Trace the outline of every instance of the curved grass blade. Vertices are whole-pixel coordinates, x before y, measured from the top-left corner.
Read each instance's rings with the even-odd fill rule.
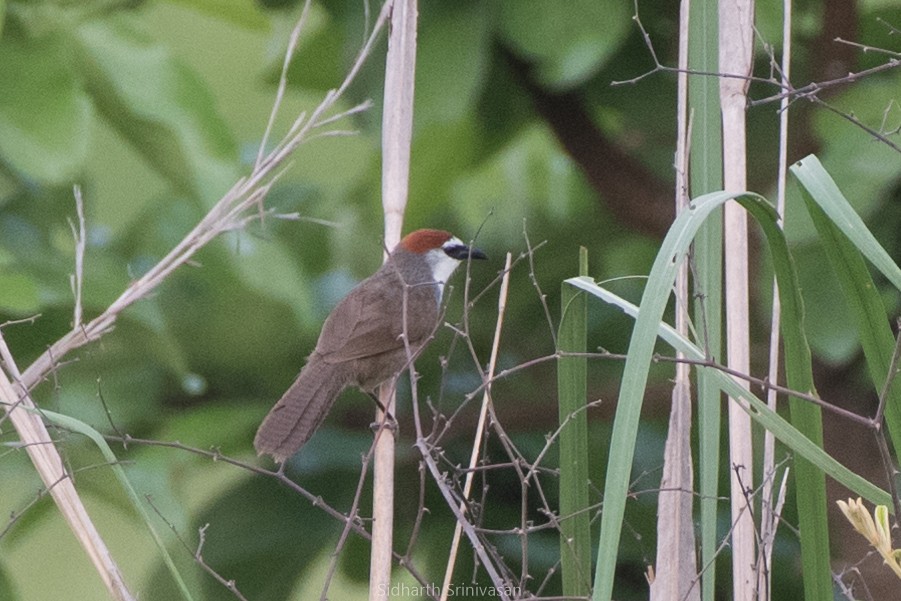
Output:
[[[891,496],[884,490],[868,481],[841,464],[815,444],[781,416],[769,409],[765,402],[738,385],[730,376],[715,368],[701,367],[717,382],[721,390],[728,395],[742,398],[750,404],[749,415],[759,424],[773,433],[781,442],[845,487],[876,505],[891,505]],[[602,300],[623,310],[625,314],[635,318],[639,313],[639,308],[632,303],[601,287],[589,278],[572,278],[565,281],[588,292]],[[659,322],[658,336],[674,349],[683,352],[689,360],[705,361],[703,350],[687,339],[678,334],[674,328],[664,322]]]
[[[888,381],[890,364],[895,342],[883,301],[861,256],[865,256],[901,291],[901,270],[867,228],[815,156],[809,156],[792,167],[792,171],[802,185],[802,193],[814,223],[823,241],[823,249],[838,279],[857,325],[863,351],[874,387],[877,391]],[[901,457],[901,386],[891,386],[886,392],[885,420],[897,454]]]
[[[153,525],[151,519],[137,493],[131,484],[122,466],[105,439],[98,431],[81,421],[66,415],[46,410],[41,410],[41,415],[50,422],[60,427],[87,437],[95,444],[103,456],[109,463],[110,468],[119,481],[136,511],[147,527],[162,556],[164,562],[171,574],[179,590],[186,601],[193,601],[193,597],[167,549],[165,544]]]
[[[780,289],[780,296],[785,314],[783,324],[787,357],[793,356],[792,362],[786,361],[787,375],[791,364],[789,385],[805,391],[813,391],[809,354],[803,332],[801,304],[793,268],[775,210],[763,197],[750,193],[715,192],[695,199],[687,210],[678,216],[661,246],[647,282],[634,328],[624,369],[611,440],[605,487],[605,503],[601,526],[593,596],[594,601],[608,601],[612,595],[616,561],[642,402],[659,325],[673,285],[677,267],[686,257],[695,234],[711,212],[730,200],[737,200],[758,221],[767,236]],[[821,549],[828,548],[824,476],[800,461],[800,475],[797,471],[799,509],[804,511],[802,530],[802,554],[807,592],[818,591],[831,586],[831,575]],[[817,449],[822,437],[818,407],[793,405],[793,416],[805,442]],[[733,381],[736,398],[752,397]]]

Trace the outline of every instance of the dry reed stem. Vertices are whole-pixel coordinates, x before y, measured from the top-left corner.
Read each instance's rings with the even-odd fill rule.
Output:
[[[736,601],[752,601],[756,584],[754,569],[755,555],[755,528],[752,509],[748,504],[740,478],[746,478],[749,485],[753,483],[753,454],[750,418],[737,398],[728,404],[729,440],[731,471],[731,514],[735,527],[732,534],[733,560],[733,591]],[[747,213],[734,200],[724,206],[725,302],[727,366],[742,373],[749,373],[750,360]],[[720,78],[720,100],[723,117],[723,182],[725,191],[735,192],[746,190],[746,133],[745,112],[749,79]],[[723,0],[719,5],[719,71],[726,73],[735,73],[750,76],[753,57],[753,2],[749,0]]]
[[[386,61],[382,131],[382,201],[384,216],[386,250],[394,247],[400,241],[404,214],[408,196],[415,72],[417,17],[417,0],[393,0],[385,3],[391,6],[391,24]],[[387,601],[390,588],[393,545],[394,475],[396,432],[392,429],[381,428],[374,444],[373,467],[373,520],[370,565],[369,600]],[[376,418],[378,423],[384,423],[388,415],[396,415],[395,388],[393,382],[380,387],[379,396],[384,412],[377,411]]]
[[[262,218],[270,212],[263,209],[263,200],[284,168],[284,164],[301,144],[317,137],[344,134],[339,130],[325,130],[335,122],[366,109],[370,103],[365,102],[335,114],[329,114],[362,67],[388,17],[391,2],[386,1],[370,34],[340,86],[326,93],[325,97],[309,116],[301,115],[272,151],[264,155],[262,149],[250,174],[239,179],[186,236],[156,265],[128,286],[113,303],[97,317],[85,324],[81,317],[81,288],[84,246],[84,222],[80,191],[75,189],[79,224],[76,236],[76,273],[73,279],[75,306],[72,330],[56,341],[21,374],[0,333],[0,345],[5,371],[0,370],[0,400],[6,405],[6,412],[31,460],[55,502],[94,564],[113,598],[124,601],[132,600],[120,573],[91,520],[66,472],[58,451],[28,392],[52,372],[62,358],[74,350],[100,338],[113,328],[120,313],[155,290],[172,272],[189,261],[199,250],[222,233],[243,228],[250,221]],[[306,11],[295,28],[286,58],[286,65],[293,53]],[[274,115],[280,105],[281,91],[276,99],[264,140],[268,137]],[[280,91],[285,86],[286,68],[281,75]]]
[[[126,586],[120,570],[92,521],[74,486],[73,482],[66,470],[62,459],[30,395],[18,381],[21,375],[0,331],[0,353],[6,370],[0,370],[0,401],[6,408],[6,414],[16,430],[24,448],[46,488],[100,576],[110,596],[118,601],[130,601],[135,599]],[[10,373],[17,382],[12,383],[6,372]]]

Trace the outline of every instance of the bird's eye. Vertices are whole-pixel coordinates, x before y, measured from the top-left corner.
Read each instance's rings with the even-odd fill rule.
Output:
[[[450,245],[443,248],[444,252],[450,257],[460,261],[464,260],[469,256],[470,250],[467,246],[463,245]]]

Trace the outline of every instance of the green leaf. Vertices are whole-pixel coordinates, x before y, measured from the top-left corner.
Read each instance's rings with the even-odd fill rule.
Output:
[[[522,57],[535,63],[537,77],[543,83],[558,89],[568,89],[583,83],[598,71],[625,40],[632,22],[630,18],[631,4],[617,0],[570,0],[566,2],[547,2],[543,0],[504,0],[501,4],[500,36]]]
[[[77,63],[95,104],[102,116],[158,171],[178,189],[208,202],[218,199],[238,176],[236,145],[227,127],[215,109],[215,99],[197,75],[164,48],[131,27],[126,19],[112,17],[106,20],[85,22],[76,32],[78,47]]]
[[[823,257],[831,250],[829,240],[816,244],[806,244],[792,250],[798,267],[800,285],[804,295],[806,322],[809,343],[815,355],[821,360],[831,365],[848,365],[860,351],[860,340],[856,321],[847,318],[851,311],[844,297],[836,294],[839,284],[830,261],[824,261]],[[787,222],[786,235],[791,238],[792,222]]]
[[[46,184],[67,183],[78,173],[87,155],[93,118],[89,97],[82,90],[72,69],[71,48],[60,36],[49,35],[30,37],[16,28],[8,27],[0,41],[0,158],[9,168],[27,178]]]
[[[174,4],[184,6],[218,19],[224,20],[236,25],[249,29],[262,30],[267,28],[269,21],[260,9],[260,3],[252,0],[168,0]]]
[[[2,563],[0,565],[0,599],[4,599],[10,601],[17,601],[20,597],[16,590],[12,579],[8,574]]]
[[[28,274],[17,272],[0,272],[0,309],[15,315],[27,315],[37,313],[40,309],[40,303],[37,284]]]
[[[299,324],[304,328],[312,328],[310,307],[314,305],[308,284],[309,277],[304,274],[299,264],[287,249],[276,240],[263,241],[244,236],[238,245],[235,263],[242,281],[250,288],[267,297],[284,303],[293,310]]]
[[[418,35],[415,110],[417,122],[444,121],[458,120],[477,110],[474,106],[484,83],[491,54],[490,17],[488,4],[479,2],[470,4],[452,5],[453,9],[424,7],[421,30]],[[431,10],[439,13],[430,17]]]
[[[698,439],[698,482],[700,521],[700,565],[705,566],[705,574],[701,581],[703,601],[714,601],[716,593],[716,558],[720,551],[720,541],[717,534],[722,406],[719,389],[705,372],[697,372],[697,387]],[[692,116],[689,175],[692,194],[700,195],[723,189],[722,122],[720,113],[719,80],[701,75],[689,77],[688,100]],[[695,272],[693,276],[695,289],[700,292],[694,303],[694,323],[704,323],[706,334],[704,345],[711,358],[718,362],[722,357],[723,316],[721,311],[708,311],[703,297],[722,298],[723,274],[723,218],[721,210],[717,210],[705,221],[694,241]],[[715,72],[718,68],[718,0],[700,0],[692,3],[689,18],[689,67],[698,72]]]

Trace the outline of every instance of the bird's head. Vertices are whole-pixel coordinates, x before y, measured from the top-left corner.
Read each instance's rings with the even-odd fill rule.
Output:
[[[401,240],[398,247],[413,254],[424,258],[431,271],[434,280],[442,286],[450,277],[462,261],[469,259],[487,259],[485,253],[478,249],[467,245],[454,235],[446,231],[431,229],[421,229],[410,233]]]

